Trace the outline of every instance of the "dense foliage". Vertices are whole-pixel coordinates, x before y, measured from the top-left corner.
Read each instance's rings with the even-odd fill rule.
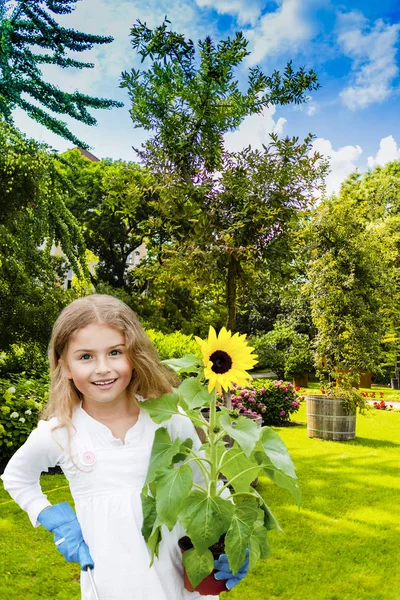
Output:
[[[48,397],[48,378],[44,377],[35,379],[27,379],[24,374],[20,376],[15,376],[9,379],[0,379],[0,463],[6,462],[25,441],[31,432],[37,425],[39,415]]]
[[[309,285],[313,320],[317,331],[315,343],[320,370],[341,378],[340,371],[349,369],[355,376],[364,370],[378,370],[381,358],[381,344],[385,330],[385,309],[393,308],[392,294],[395,288],[396,256],[394,245],[388,234],[389,205],[380,196],[375,197],[365,193],[365,187],[358,182],[356,177],[352,177],[343,186],[339,196],[324,200],[316,210],[309,225]],[[367,175],[365,180],[371,179],[371,175]]]
[[[63,281],[66,273],[71,266],[78,275],[84,271],[84,243],[78,223],[66,206],[70,184],[59,173],[56,155],[49,153],[45,147],[27,138],[12,126],[0,122],[0,185],[2,192],[0,196],[0,350],[7,349],[10,344],[24,342],[31,340],[43,346],[47,344],[52,325],[60,309],[74,297],[73,291],[63,289]],[[62,248],[63,256],[54,255],[51,251],[53,246]]]
[[[251,344],[255,349],[258,359],[257,369],[268,369],[276,373],[279,378],[293,378],[297,376],[312,374],[314,367],[314,359],[310,340],[306,334],[299,333],[289,324],[281,320],[277,319],[272,330],[260,336],[253,336],[251,339]]]
[[[88,112],[88,108],[102,109],[123,105],[119,102],[93,97],[77,91],[70,93],[64,92],[56,86],[44,80],[40,66],[47,64],[56,65],[62,68],[93,68],[95,64],[79,61],[68,56],[66,51],[81,52],[90,49],[97,44],[107,44],[113,41],[113,37],[87,34],[71,29],[61,27],[51,14],[60,15],[71,13],[77,0],[3,0],[0,4],[0,32],[1,42],[0,65],[0,113],[6,121],[12,122],[12,112],[17,106],[25,111],[29,116],[55,133],[82,147],[88,147],[70,132],[65,122],[51,115],[51,112],[70,116],[88,125],[96,125],[96,119]]]

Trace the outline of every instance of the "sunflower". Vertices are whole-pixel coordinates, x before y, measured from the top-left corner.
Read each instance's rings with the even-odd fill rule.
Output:
[[[251,376],[246,371],[254,366],[257,362],[257,356],[251,353],[254,349],[248,346],[245,340],[246,335],[232,334],[223,327],[217,336],[215,329],[210,325],[208,340],[203,340],[197,337],[195,338],[201,347],[203,359],[204,368],[204,375],[208,382],[208,391],[210,392],[215,388],[218,393],[224,390],[228,390],[232,383],[242,386],[246,385]]]

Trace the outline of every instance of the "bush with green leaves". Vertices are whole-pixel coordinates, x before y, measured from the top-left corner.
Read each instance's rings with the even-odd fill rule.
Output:
[[[47,377],[43,377],[39,379],[28,379],[24,376],[15,376],[9,379],[0,379],[0,463],[6,462],[26,440],[31,432],[37,425],[40,413],[48,398],[48,392],[49,382]]]
[[[231,389],[232,397],[232,407],[245,415],[260,415],[263,420],[263,425],[269,425],[279,426],[290,420],[290,415],[298,411],[300,406],[300,399],[297,395],[293,384],[282,380],[274,381],[267,379],[256,379],[251,386],[245,388],[237,387]]]
[[[178,331],[173,333],[167,334],[150,329],[146,331],[157,351],[161,360],[166,360],[172,358],[182,358],[186,355],[190,354],[194,354],[200,357],[201,355],[198,344],[193,338]]]
[[[278,320],[274,325],[273,329],[267,333],[260,336],[255,336],[251,338],[250,343],[255,349],[259,359],[257,369],[264,368],[269,369],[282,379],[288,379],[303,375],[308,375],[314,371],[314,365],[313,354],[309,337],[305,334],[299,333],[290,325]]]
[[[11,344],[7,351],[0,352],[0,377],[6,378],[13,374],[24,374],[29,377],[41,377],[48,372],[48,365],[46,353],[42,346],[36,342],[25,342],[18,344]]]

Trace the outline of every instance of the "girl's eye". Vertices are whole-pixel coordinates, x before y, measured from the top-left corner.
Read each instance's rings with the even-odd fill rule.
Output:
[[[80,359],[81,360],[87,360],[92,356],[89,354],[85,354],[81,356]]]
[[[111,351],[110,353],[112,356],[116,356],[122,353],[120,351],[116,349],[116,350]]]

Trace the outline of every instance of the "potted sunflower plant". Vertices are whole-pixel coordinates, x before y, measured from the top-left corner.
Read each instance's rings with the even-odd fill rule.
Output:
[[[190,374],[174,391],[159,398],[146,400],[142,405],[159,427],[156,431],[146,481],[142,491],[143,525],[142,532],[152,553],[152,561],[157,554],[164,524],[171,531],[179,522],[187,534],[179,540],[185,572],[185,587],[190,591],[196,590],[202,595],[216,595],[227,590],[224,580],[218,582],[214,577],[214,562],[223,554],[232,574],[237,574],[247,559],[251,571],[259,560],[268,557],[268,531],[280,528],[265,500],[250,484],[260,474],[266,475],[277,485],[289,491],[300,505],[301,496],[292,460],[280,437],[269,427],[257,427],[256,423],[222,405],[217,412],[217,393],[236,385],[245,385],[251,377],[246,370],[253,367],[257,358],[247,344],[244,335],[232,334],[223,327],[218,336],[211,326],[207,341],[196,338],[201,348],[202,359],[192,355],[164,362],[178,374]],[[195,450],[192,439],[171,439],[163,423],[176,414],[183,415],[204,432],[205,443]],[[204,409],[209,409],[209,420],[205,419],[202,413]],[[234,440],[233,446],[226,442],[227,435]],[[222,473],[225,483],[218,479]]]

